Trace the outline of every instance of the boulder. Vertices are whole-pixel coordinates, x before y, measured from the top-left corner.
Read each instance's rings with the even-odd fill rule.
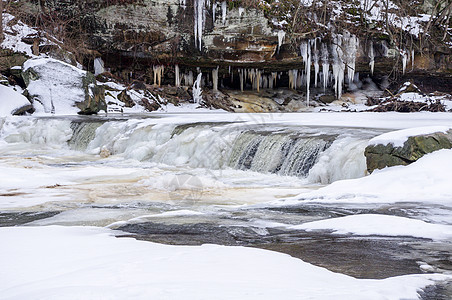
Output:
[[[22,76],[27,87],[29,98],[35,109],[39,112],[62,114],[93,114],[102,110],[106,111],[105,95],[103,87],[97,85],[94,75],[90,73],[77,68],[71,65],[54,59],[46,58],[40,58],[27,60],[23,67]]]
[[[19,115],[25,114],[27,112],[32,112],[33,108],[31,104],[27,98],[21,94],[12,89],[13,88],[2,85],[0,85],[0,116]]]
[[[366,146],[365,153],[368,172],[372,173],[376,169],[381,169],[387,167],[399,165],[407,165],[413,163],[426,154],[442,149],[452,149],[452,129],[445,133],[439,132],[424,135],[410,136],[405,142],[402,147],[397,147],[390,143],[385,145],[381,144]]]

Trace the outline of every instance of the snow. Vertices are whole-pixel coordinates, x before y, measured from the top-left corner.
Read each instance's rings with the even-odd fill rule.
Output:
[[[2,21],[3,23],[3,27],[4,39],[1,45],[2,48],[10,49],[16,52],[26,53],[25,54],[31,57],[33,56],[32,50],[32,46],[23,42],[22,39],[28,36],[38,36],[38,31],[25,24],[21,21],[18,21],[15,25],[13,21],[11,26],[8,25],[11,21],[15,19],[15,16],[7,13],[3,13],[3,17]],[[43,38],[44,42],[47,44],[52,44],[47,39]]]
[[[277,206],[296,205],[302,203],[312,202],[317,203],[386,203],[409,202],[432,203],[446,205],[452,205],[452,186],[450,183],[452,160],[452,150],[444,149],[425,155],[417,161],[407,166],[397,166],[375,171],[370,175],[362,178],[347,180],[337,181],[316,191],[301,194],[295,197],[269,203],[270,206]]]
[[[0,249],[0,293],[4,299],[186,299],[295,299],[309,295],[309,299],[418,299],[418,290],[436,282],[450,279],[447,275],[432,274],[399,276],[380,280],[357,279],[314,266],[287,255],[259,249],[211,245],[195,246],[172,246],[140,241],[129,238],[114,238],[115,231],[101,228],[48,226],[44,227],[20,227],[0,228],[0,238],[2,242]]]
[[[31,68],[38,74],[38,78],[31,78],[30,82],[26,88],[31,96],[35,96],[35,101],[33,104],[37,112],[52,113],[67,115],[77,114],[79,110],[75,105],[78,102],[83,102],[85,99],[85,92],[83,88],[82,81],[87,72],[64,62],[49,58],[37,58],[31,59],[25,62],[23,68],[24,72]]]
[[[9,116],[13,113],[18,109],[26,105],[30,105],[30,101],[26,97],[21,94],[17,92],[12,88],[0,85],[0,116]]]
[[[420,220],[388,215],[365,214],[361,214],[310,222],[290,227],[292,229],[311,231],[318,230],[331,230],[335,234],[352,234],[364,236],[368,235],[391,236],[409,236],[421,238],[440,240],[447,240],[452,238],[452,225],[431,224]]]
[[[376,145],[380,144],[385,145],[391,144],[395,147],[403,147],[404,143],[409,139],[407,138],[414,136],[425,135],[439,132],[446,133],[452,128],[452,124],[451,126],[434,126],[418,127],[401,130],[389,132],[373,138],[369,141],[369,145]]]

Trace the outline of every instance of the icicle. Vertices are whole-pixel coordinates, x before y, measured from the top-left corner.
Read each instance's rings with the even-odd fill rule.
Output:
[[[243,69],[239,69],[239,76],[240,82],[240,86],[242,93],[244,90],[244,73]]]
[[[308,46],[306,42],[302,42],[300,45],[300,52],[303,59],[303,62],[306,63],[308,58]]]
[[[329,65],[329,59],[328,48],[326,44],[322,44],[321,54],[323,79],[323,87],[325,91],[328,85]]]
[[[411,61],[412,69],[414,69],[415,57],[415,52],[413,49],[411,52]]]
[[[229,75],[231,75],[231,65],[230,67],[229,65],[228,70]]]
[[[408,52],[406,50],[402,50],[401,49],[400,54],[402,57],[402,66],[403,74],[407,73],[406,72],[406,69],[408,57]]]
[[[345,32],[343,38],[343,45],[345,53],[343,53],[345,64],[346,62],[347,69],[347,73],[348,81],[349,83],[353,82],[354,74],[355,73],[356,55],[359,42],[358,38],[354,35],[350,35],[350,33],[346,31]]]
[[[289,88],[294,89],[298,88],[297,87],[298,77],[298,70],[294,70],[296,69],[292,70],[289,70],[288,74],[289,76]]]
[[[345,63],[343,59],[344,54],[342,50],[342,36],[338,35],[334,38],[333,63],[333,74],[335,82],[334,88],[335,90],[336,96],[339,100],[342,94],[342,88],[344,79],[345,71]]]
[[[318,87],[318,75],[320,70],[319,59],[318,53],[316,50],[314,53],[314,62],[315,80],[315,87]]]
[[[239,7],[238,9],[240,19],[241,18],[244,12],[244,8],[242,7]]]
[[[180,87],[181,84],[180,71],[179,67],[176,63],[175,68],[175,85],[176,87]]]
[[[375,56],[374,51],[373,44],[371,41],[370,45],[369,52],[370,63],[369,63],[371,70],[371,71],[372,76],[374,72],[375,60]]]
[[[205,5],[205,0],[194,0],[194,27],[195,43],[195,47],[196,45],[201,52],[202,48],[202,36],[204,27],[205,19],[205,11],[204,13]]]
[[[273,84],[272,82],[272,88],[276,87],[277,79],[277,72],[273,72],[271,73],[272,79]]]
[[[221,5],[222,13],[222,20],[223,26],[226,22],[227,8],[227,6],[226,1],[223,1]]]
[[[279,52],[281,47],[284,41],[285,35],[286,34],[283,30],[279,30],[277,34],[278,36],[278,54]]]
[[[102,59],[100,58],[95,58],[94,61],[94,75],[96,76],[105,72],[104,63]]]
[[[213,2],[212,6],[212,10],[213,24],[215,24],[215,20],[216,14],[217,3],[215,2]]]
[[[310,42],[308,40],[307,47],[307,52],[306,71],[306,78],[307,102],[307,106],[309,106],[310,88],[310,83],[311,61],[312,59]]]
[[[261,71],[259,70],[257,70],[256,75],[256,87],[258,93],[260,90],[261,73]]]
[[[300,71],[302,72],[298,72],[302,75],[297,76],[296,83],[296,87],[297,89],[301,89],[301,86],[302,88],[304,81],[305,83],[305,76],[303,71]]]
[[[164,66],[160,65],[156,66],[153,66],[154,78],[154,85],[162,86],[161,85],[161,81],[163,76],[164,70]]]
[[[219,66],[216,66],[218,67],[214,69],[213,68],[212,73],[213,89],[214,91],[218,91],[218,76]]]
[[[189,71],[189,73],[184,74],[184,80],[185,86],[192,86],[194,81],[193,80],[193,72],[191,71]]]
[[[196,103],[200,104],[202,101],[202,91],[201,87],[202,73],[199,73],[195,82],[193,85],[193,99],[194,103]]]

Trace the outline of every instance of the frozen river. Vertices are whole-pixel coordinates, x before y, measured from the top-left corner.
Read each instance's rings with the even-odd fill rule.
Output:
[[[201,114],[157,114],[149,116],[51,117],[28,117],[0,118],[0,225],[5,236],[13,232],[12,226],[26,230],[59,228],[51,225],[79,228],[105,227],[114,230],[116,236],[174,245],[193,245],[212,244],[261,248],[288,254],[305,262],[360,279],[380,279],[411,274],[450,274],[452,270],[452,189],[449,184],[452,173],[452,152],[445,150],[410,166],[384,170],[368,176],[363,152],[370,139],[388,131],[421,126],[440,125],[452,126],[452,114],[415,114],[329,113],[307,114],[245,114],[205,113]],[[452,297],[452,291],[448,281],[441,281],[419,294],[425,299],[438,299]],[[0,295],[3,288],[10,291],[14,285],[0,284]],[[313,293],[314,298],[327,298],[329,294]],[[388,290],[381,290],[374,295],[385,295]],[[295,298],[297,294],[286,294]]]

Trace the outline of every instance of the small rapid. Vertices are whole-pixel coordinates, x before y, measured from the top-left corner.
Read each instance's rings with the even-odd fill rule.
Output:
[[[363,153],[368,140],[377,133],[371,130],[344,128],[268,125],[262,124],[248,125],[232,122],[221,122],[173,124],[159,123],[152,119],[129,119],[115,120],[101,119],[87,120],[81,119],[25,118],[3,120],[0,129],[0,138],[8,143],[29,143],[55,147],[64,147],[96,156],[101,153],[105,156],[115,155],[127,159],[173,166],[184,166],[214,170],[231,169],[264,173],[270,173],[307,179],[309,183],[327,184],[337,180],[361,177],[365,175],[365,159]]]

